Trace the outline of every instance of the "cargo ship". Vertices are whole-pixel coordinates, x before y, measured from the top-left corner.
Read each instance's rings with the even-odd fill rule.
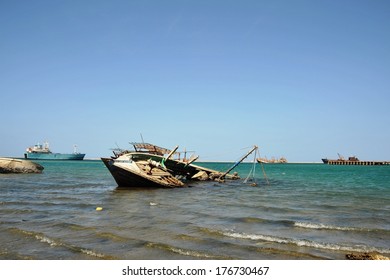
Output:
[[[51,152],[48,142],[45,142],[44,145],[38,144],[33,146],[26,149],[26,153],[24,154],[24,158],[26,159],[41,160],[83,160],[85,156],[85,154],[78,153],[77,151],[77,147],[78,146],[74,145],[74,152],[70,154],[56,153]]]
[[[388,161],[363,161],[359,160],[356,156],[348,157],[350,158],[346,159],[342,156],[339,154],[338,153],[339,158],[337,159],[328,159],[326,158],[322,159],[322,160],[324,164],[333,165],[390,165],[390,162]]]

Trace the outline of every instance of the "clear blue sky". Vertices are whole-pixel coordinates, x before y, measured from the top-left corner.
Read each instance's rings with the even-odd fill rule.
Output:
[[[252,0],[226,1],[201,0],[153,1],[144,0],[80,1],[51,0],[43,1],[8,1],[0,0],[0,156],[22,157],[27,146],[48,140],[54,152],[72,152],[74,144],[90,158],[112,155],[110,149],[117,145],[127,149],[129,141],[141,141],[141,132],[145,141],[170,148],[179,145],[181,149],[194,150],[203,160],[235,160],[254,144],[259,145],[262,156],[284,156],[290,161],[320,161],[322,157],[336,158],[338,152],[346,156],[354,155],[367,160],[390,160],[390,2],[385,0],[317,1],[313,0],[281,1]]]

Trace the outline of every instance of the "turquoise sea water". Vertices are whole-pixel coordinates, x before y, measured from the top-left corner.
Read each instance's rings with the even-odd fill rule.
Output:
[[[265,179],[260,164],[256,168],[257,187],[243,182],[252,167],[249,163],[240,164],[236,170],[243,179],[224,183],[208,182],[191,183],[189,187],[178,189],[118,189],[116,183],[101,161],[41,161],[46,170],[41,174],[0,174],[0,259],[279,259],[344,259],[346,254],[351,253],[375,251],[386,256],[390,256],[390,166],[330,166],[322,164],[263,164],[269,183]],[[230,167],[230,163],[201,163],[205,166],[223,171]],[[96,207],[102,207],[103,211],[96,211]]]

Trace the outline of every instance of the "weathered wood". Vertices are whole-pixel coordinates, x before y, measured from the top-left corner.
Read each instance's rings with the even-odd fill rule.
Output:
[[[218,178],[221,180],[223,180],[225,176],[229,173],[236,167],[246,158],[253,152],[259,148],[256,146],[255,146],[246,154],[230,168]]]

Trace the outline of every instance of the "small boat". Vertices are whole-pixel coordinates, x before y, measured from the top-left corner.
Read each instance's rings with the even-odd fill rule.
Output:
[[[229,174],[238,164],[252,152],[255,148],[226,172],[222,172],[192,164],[198,157],[185,158],[180,158],[180,153],[177,152],[178,146],[171,150],[147,143],[130,143],[134,146],[134,151],[116,149],[112,158],[100,158],[112,175],[119,186],[128,187],[183,187],[186,181],[207,181],[212,180],[221,182],[227,179],[235,180],[240,178],[237,173]],[[173,159],[175,153],[179,158]]]
[[[258,163],[264,163],[264,164],[268,163],[268,160],[263,158],[258,158],[256,159]]]
[[[77,151],[77,147],[78,146],[74,145],[74,152],[70,154],[56,153],[51,152],[49,148],[49,143],[45,141],[44,145],[38,143],[38,144],[31,147],[27,148],[25,153],[24,156],[25,159],[42,160],[83,160],[85,156],[85,154],[78,153]]]

